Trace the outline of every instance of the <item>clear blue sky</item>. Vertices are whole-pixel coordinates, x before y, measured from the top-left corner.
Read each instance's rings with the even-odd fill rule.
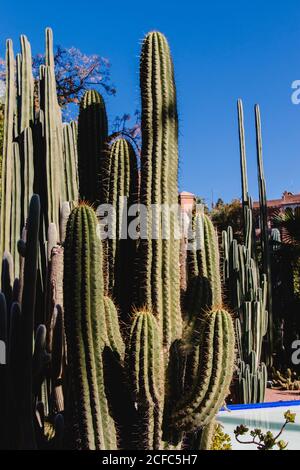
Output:
[[[257,102],[261,105],[264,145],[264,154],[268,196],[272,198],[279,197],[285,189],[300,193],[300,107],[291,103],[291,83],[300,78],[300,15],[299,0],[274,1],[268,0],[188,1],[152,0],[148,2],[138,1],[80,1],[52,0],[48,2],[15,0],[2,4],[0,20],[0,53],[3,57],[5,38],[12,38],[17,50],[19,33],[25,33],[31,42],[33,53],[44,51],[44,27],[49,26],[53,27],[55,43],[67,47],[76,46],[86,53],[96,53],[109,58],[112,64],[112,78],[117,87],[118,95],[107,100],[108,113],[111,120],[118,114],[126,112],[132,113],[139,105],[138,72],[138,59],[141,39],[149,30],[158,29],[167,36],[172,50],[176,75],[180,122],[180,190],[187,190],[203,196],[210,202],[213,194],[215,201],[219,196],[227,201],[240,196],[239,160],[236,109],[236,100],[240,97],[244,99],[250,187],[253,196],[257,196],[253,106]]]

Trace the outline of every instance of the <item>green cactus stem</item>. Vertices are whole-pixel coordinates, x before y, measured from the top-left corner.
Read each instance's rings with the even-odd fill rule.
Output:
[[[139,247],[139,260],[137,264],[136,283],[136,304],[150,310],[157,317],[162,335],[162,342],[168,349],[173,341],[181,336],[182,330],[182,320],[180,308],[180,279],[179,264],[180,242],[175,236],[176,216],[172,211],[168,221],[169,211],[163,211],[161,217],[158,210],[152,218],[151,204],[160,207],[178,205],[178,123],[176,95],[173,66],[169,47],[166,39],[160,32],[152,32],[147,34],[143,42],[140,63],[140,81],[142,104],[142,136],[140,200],[147,210],[147,218],[146,233],[142,236]],[[167,239],[162,239],[162,221],[169,222],[170,233]]]
[[[202,339],[199,349],[199,355],[198,368],[194,383],[188,392],[178,402],[170,418],[171,426],[178,430],[193,431],[208,424],[212,419],[220,408],[229,392],[229,387],[233,373],[234,359],[234,331],[232,317],[224,310],[214,310],[207,314],[207,319],[203,322],[202,333]]]
[[[128,358],[131,377],[132,388],[136,403],[139,420],[139,434],[138,438],[140,441],[139,448],[149,450],[157,450],[161,449],[163,407],[163,398],[164,394],[163,385],[163,360],[160,336],[158,325],[153,313],[143,310],[135,313],[131,329],[128,350]]]
[[[130,312],[131,300],[130,294],[133,288],[133,277],[128,275],[127,271],[132,272],[134,268],[134,263],[136,252],[136,240],[132,239],[128,233],[128,228],[130,224],[132,217],[128,217],[128,209],[138,202],[138,180],[137,159],[135,151],[128,139],[119,134],[115,134],[110,137],[106,143],[103,151],[101,176],[102,178],[102,194],[100,204],[110,204],[113,209],[112,218],[110,225],[111,229],[108,237],[103,240],[104,254],[105,293],[113,297],[120,310],[123,320],[127,323]],[[128,270],[123,270],[125,265]]]
[[[15,79],[15,63],[12,40],[8,40],[6,43],[6,83],[5,106],[4,128],[3,145],[2,175],[1,176],[2,192],[1,205],[0,244],[0,256],[2,257],[3,253],[10,250],[10,229],[11,207],[12,181],[12,177],[13,171],[12,167],[13,157],[13,134],[16,98]]]
[[[84,205],[80,205],[71,212],[67,227],[67,232],[64,249],[64,299],[65,321],[68,357],[71,381],[71,391],[69,416],[73,419],[73,428],[76,448],[108,450],[117,448],[115,425],[109,413],[107,398],[105,394],[102,357],[103,348],[107,340],[103,294],[102,261],[101,242],[96,233],[97,221],[95,213],[91,207]]]
[[[106,138],[108,134],[108,129],[107,118],[104,100],[100,94],[94,90],[87,90],[80,103],[80,108],[78,122],[78,161],[79,183],[79,193],[81,199],[93,203],[99,200],[101,188],[100,187],[101,155]]]

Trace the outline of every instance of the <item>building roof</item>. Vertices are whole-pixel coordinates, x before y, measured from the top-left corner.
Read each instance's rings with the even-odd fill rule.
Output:
[[[294,194],[290,192],[286,191],[283,194],[281,199],[268,200],[267,203],[267,207],[272,207],[276,208],[285,207],[291,205],[300,205],[300,194]],[[254,209],[259,207],[259,202],[254,202],[253,205]]]
[[[181,197],[189,196],[195,198],[195,195],[193,193],[184,191],[182,192],[180,192],[179,195]]]

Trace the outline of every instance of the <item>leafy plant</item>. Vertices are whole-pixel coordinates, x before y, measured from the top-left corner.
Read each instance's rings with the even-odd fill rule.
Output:
[[[221,451],[232,450],[231,440],[230,436],[226,433],[225,434],[223,426],[219,423],[217,423],[214,436],[213,438],[212,445],[210,450]]]
[[[274,436],[274,434],[270,431],[264,432],[260,429],[257,428],[250,431],[249,428],[243,425],[238,426],[234,431],[235,437],[237,441],[241,444],[247,445],[252,444],[256,445],[258,450],[271,450],[276,447],[280,450],[285,450],[289,444],[284,441],[280,439],[287,425],[295,423],[296,413],[291,413],[289,409],[284,415],[285,421],[280,430],[278,434]],[[248,441],[244,441],[239,438],[242,436],[244,436],[249,433],[252,439]]]

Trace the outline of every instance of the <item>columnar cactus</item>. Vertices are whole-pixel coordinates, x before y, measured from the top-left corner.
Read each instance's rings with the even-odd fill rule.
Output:
[[[79,190],[80,198],[93,203],[99,200],[100,194],[100,183],[101,155],[106,138],[108,134],[108,128],[106,110],[104,101],[101,95],[96,90],[87,90],[81,101],[78,122],[78,161],[79,183]]]
[[[256,104],[255,109],[256,135],[257,151],[258,184],[259,186],[260,212],[261,228],[261,244],[263,267],[263,272],[265,273],[268,285],[267,286],[267,307],[270,327],[267,332],[268,344],[268,350],[267,359],[270,366],[272,362],[273,340],[273,332],[272,293],[271,270],[270,249],[267,205],[266,184],[264,174],[263,161],[262,138],[260,107]]]
[[[21,44],[21,48],[20,67],[21,77],[17,77],[20,85],[20,96],[17,98],[20,98],[20,109],[18,115],[19,130],[19,134],[20,134],[33,123],[34,117],[34,103],[33,99],[34,85],[32,73],[32,65],[31,48],[28,39],[22,34],[20,40]]]
[[[180,242],[176,238],[174,233],[176,226],[176,215],[172,214],[167,222],[168,213],[164,211],[163,205],[177,205],[178,197],[178,121],[176,95],[173,66],[169,48],[166,38],[158,32],[152,32],[145,37],[142,47],[140,66],[140,81],[142,105],[142,138],[140,202],[147,208],[146,222],[139,247],[139,261],[137,265],[136,284],[137,305],[143,306],[152,311],[158,320],[162,334],[163,344],[168,348],[175,339],[180,338],[182,330],[182,321],[180,309],[180,286],[179,263]],[[169,229],[169,236],[162,240],[163,222]],[[156,205],[156,211],[152,216],[151,205]],[[162,206],[162,214],[158,213]]]
[[[23,276],[23,284],[21,308],[22,316],[21,325],[22,323],[22,354],[20,358],[23,372],[20,384],[22,390],[23,398],[21,402],[24,405],[20,407],[21,420],[23,428],[22,430],[23,448],[35,448],[35,442],[33,426],[32,407],[32,346],[34,327],[34,319],[36,296],[37,266],[38,266],[38,247],[40,219],[40,201],[38,195],[33,195],[31,199],[26,230],[26,242],[22,247],[21,253],[25,258]]]
[[[20,136],[21,141],[20,148],[21,146],[22,157],[23,173],[22,171],[23,180],[21,185],[22,191],[22,203],[23,201],[22,213],[21,226],[25,226],[27,218],[27,214],[30,202],[31,197],[34,192],[34,155],[33,140],[32,131],[30,127],[26,127],[23,132],[22,136]],[[20,220],[19,222],[19,231],[20,229]],[[19,179],[21,175],[21,171],[19,177]]]
[[[46,208],[47,206],[46,219],[46,230],[50,223],[54,223],[59,227],[59,215],[60,205],[65,199],[64,167],[62,137],[62,127],[61,112],[57,101],[55,75],[53,52],[53,38],[51,29],[46,28],[46,65],[41,70],[42,78],[40,82],[40,91],[42,99],[40,104],[44,119],[45,149],[45,162],[47,191]]]
[[[74,432],[78,447],[84,449],[113,449],[117,447],[115,425],[109,413],[107,398],[105,394],[102,357],[103,348],[107,340],[103,292],[102,261],[101,241],[96,232],[97,226],[97,220],[94,212],[89,206],[81,205],[72,211],[68,222],[64,253],[64,296],[65,318],[68,358],[70,371],[71,389],[70,404],[72,408],[71,414],[74,421]]]
[[[19,275],[19,256],[17,248],[17,243],[21,235],[20,231],[21,223],[21,203],[22,199],[21,190],[22,187],[21,182],[21,167],[20,160],[19,147],[17,143],[13,143],[12,168],[12,189],[11,212],[11,218],[10,222],[11,226],[11,248],[10,248],[13,260],[14,274],[17,278]]]
[[[10,238],[11,199],[12,189],[12,178],[13,172],[12,168],[13,154],[13,136],[16,98],[15,79],[15,63],[12,40],[8,40],[6,44],[6,78],[5,111],[4,136],[3,147],[2,173],[1,182],[2,186],[1,197],[1,221],[0,228],[1,232],[0,243],[0,254],[3,255],[4,251],[10,251],[11,247]]]
[[[100,203],[110,205],[113,209],[110,220],[110,231],[107,233],[108,237],[103,240],[105,270],[104,268],[105,282],[105,290],[106,294],[112,296],[121,310],[122,317],[127,320],[131,305],[130,292],[132,292],[133,284],[132,276],[128,276],[128,271],[131,272],[134,268],[134,261],[136,253],[136,240],[132,239],[128,233],[128,230],[131,218],[127,217],[128,209],[138,202],[138,179],[137,160],[135,151],[129,140],[119,134],[113,134],[105,144],[102,158],[101,173],[102,182]],[[123,270],[125,265],[128,270]]]
[[[64,159],[65,180],[66,186],[66,201],[78,201],[78,185],[77,162],[77,152],[74,133],[74,125],[66,123],[63,126],[63,137]]]
[[[200,311],[215,306],[220,306],[222,303],[221,282],[219,258],[218,237],[214,227],[208,216],[202,212],[198,212],[193,217],[191,223],[192,233],[189,234],[189,248],[187,254],[187,288],[185,296],[185,312],[190,320],[196,319]]]
[[[232,377],[232,369],[234,358],[234,332],[232,320],[230,314],[222,309],[217,309],[209,312],[204,318],[200,335],[198,360],[195,366],[195,373],[193,383],[177,404],[170,418],[172,426],[179,430],[193,431],[206,425],[212,420],[224,401],[229,392],[229,388]]]
[[[130,334],[128,350],[128,359],[132,390],[135,398],[138,415],[139,437],[139,449],[161,449],[163,409],[164,387],[163,355],[158,324],[152,312],[142,311],[135,312]]]
[[[222,233],[224,266],[223,265],[224,281],[227,288],[228,300],[233,311],[236,316],[236,331],[239,356],[238,384],[237,393],[239,401],[247,403],[251,402],[264,401],[267,376],[264,364],[260,364],[262,352],[263,339],[272,328],[268,319],[268,293],[270,289],[268,282],[268,273],[264,269],[261,275],[256,259],[255,234],[253,223],[252,204],[248,191],[243,111],[242,103],[239,99],[238,104],[239,132],[240,138],[243,212],[244,216],[244,245],[239,245],[233,236],[233,232],[231,228]],[[265,186],[263,176],[260,127],[259,108],[256,107],[257,140],[258,152],[258,164],[260,179],[260,189],[261,199],[265,201]],[[266,215],[265,210],[262,211]]]

